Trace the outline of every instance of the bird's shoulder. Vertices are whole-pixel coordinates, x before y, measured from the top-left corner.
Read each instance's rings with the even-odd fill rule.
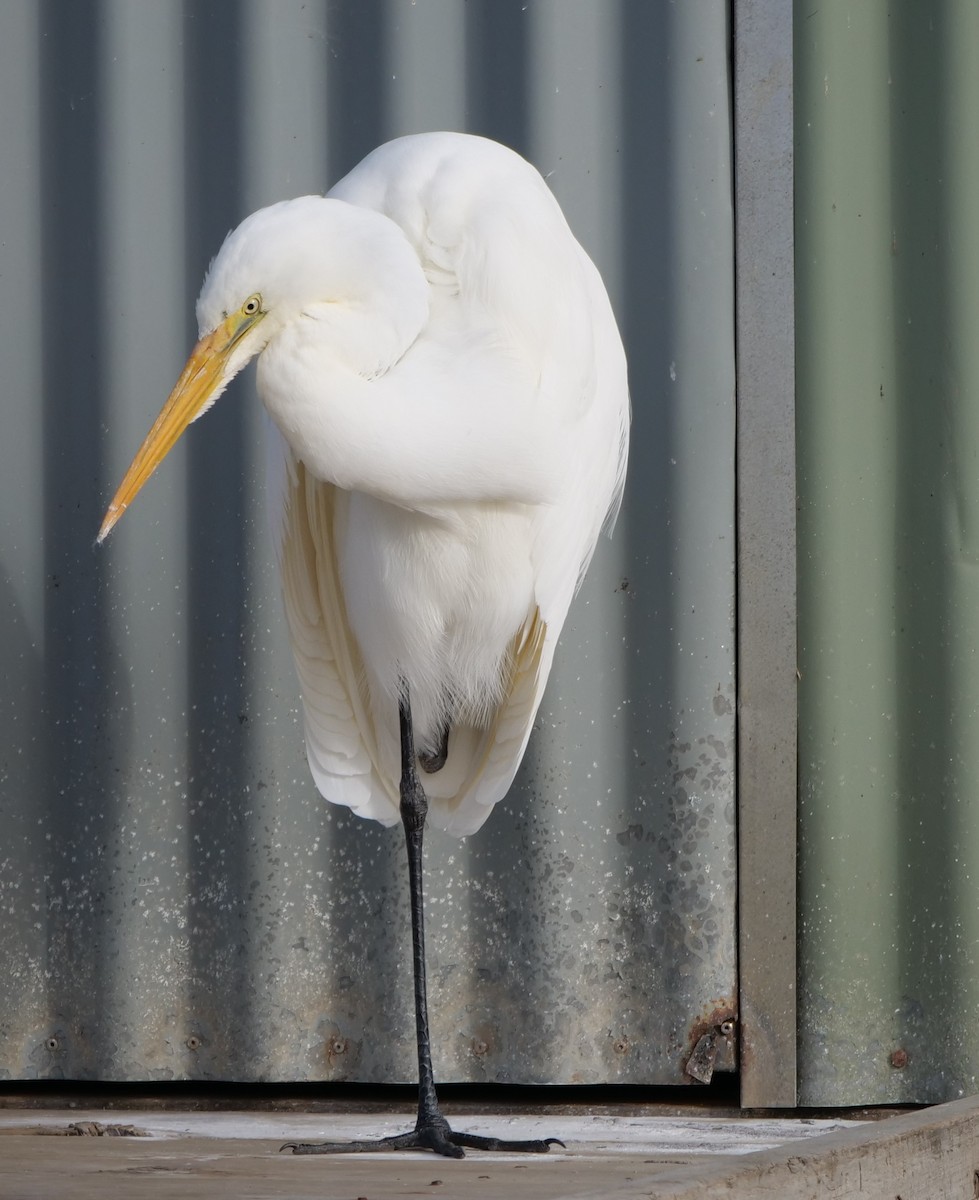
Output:
[[[403,137],[376,149],[332,189],[330,196],[382,213],[399,226],[415,250],[430,285],[439,317],[481,324],[515,347],[539,375],[559,357],[571,372],[587,370],[593,304],[588,273],[590,264],[574,238],[554,196],[536,169],[519,155],[497,143],[471,135],[440,133]]]

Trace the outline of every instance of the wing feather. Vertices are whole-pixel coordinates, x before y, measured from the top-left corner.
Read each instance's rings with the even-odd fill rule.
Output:
[[[382,751],[372,716],[359,652],[347,621],[338,566],[338,534],[342,534],[346,493],[313,477],[282,442],[286,463],[282,488],[279,557],[284,605],[302,698],[308,762],[318,790],[331,802],[348,806],[360,816],[391,825],[399,819],[397,785],[381,767]]]

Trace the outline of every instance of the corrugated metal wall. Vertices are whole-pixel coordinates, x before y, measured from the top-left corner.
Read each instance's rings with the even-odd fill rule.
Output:
[[[728,17],[720,0],[689,5],[542,0],[159,3],[154,0],[46,0],[0,6],[0,320],[3,432],[0,448],[0,1078],[409,1080],[413,1075],[402,838],[319,802],[305,769],[297,700],[264,521],[260,411],[248,376],[192,432],[102,551],[91,544],[107,499],[170,386],[193,338],[193,302],[209,258],[244,213],[280,197],[324,189],[378,142],[413,129],[462,127],[506,140],[541,167],[609,283],[630,353],[636,429],[629,494],[614,542],[601,548],[571,622],[531,751],[512,795],[474,839],[429,839],[430,971],[439,1076],[447,1080],[680,1082],[692,1028],[717,1008],[734,1005],[733,330]]]
[[[796,5],[798,437],[799,441],[801,872],[800,1100],[815,1105],[945,1100],[979,1090],[979,665],[979,221],[979,144],[977,140],[979,5],[963,0],[922,5],[840,0],[832,5]]]

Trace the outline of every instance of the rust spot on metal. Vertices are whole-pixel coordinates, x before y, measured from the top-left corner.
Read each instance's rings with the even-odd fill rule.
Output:
[[[712,1030],[716,1030],[730,1022],[732,1033],[737,1021],[737,1008],[730,1002],[722,999],[716,1002],[714,1007],[701,1018],[693,1021],[688,1030],[687,1037],[688,1053],[692,1051],[699,1039]]]
[[[903,1048],[897,1048],[890,1053],[890,1064],[893,1069],[899,1070],[903,1069],[908,1065],[909,1057],[907,1051]]]
[[[476,1060],[482,1060],[498,1051],[497,1030],[491,1022],[485,1021],[469,1027],[470,1038],[468,1045],[469,1052]]]
[[[698,1082],[706,1084],[711,1081],[720,1051],[732,1048],[737,1025],[737,1011],[734,1005],[721,999],[703,1018],[694,1021],[689,1028],[687,1038],[688,1049],[683,1070],[685,1075]]]

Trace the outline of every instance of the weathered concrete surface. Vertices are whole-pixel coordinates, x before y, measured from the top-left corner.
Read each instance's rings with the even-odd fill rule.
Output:
[[[640,1185],[624,1180],[616,1189],[600,1188],[586,1195],[588,1200],[715,1200],[722,1196],[727,1200],[828,1200],[858,1197],[876,1200],[972,1200],[979,1195],[979,1097],[969,1098],[814,1138],[803,1145],[786,1145],[733,1160],[721,1160],[659,1172]]]
[[[369,1155],[329,1158],[300,1158],[276,1153],[285,1137],[380,1135],[399,1127],[411,1115],[228,1114],[65,1111],[0,1113],[0,1196],[5,1200],[103,1200],[106,1195],[164,1200],[192,1195],[207,1200],[272,1200],[285,1197],[390,1200],[413,1195],[478,1200],[693,1200],[799,1200],[853,1197],[911,1200],[956,1200],[974,1197],[979,1155],[979,1099],[974,1098],[876,1122],[590,1116],[456,1117],[456,1125],[509,1136],[564,1135],[569,1149],[545,1156],[477,1155],[455,1163],[425,1155]],[[49,1136],[90,1120],[148,1132],[149,1137]]]

